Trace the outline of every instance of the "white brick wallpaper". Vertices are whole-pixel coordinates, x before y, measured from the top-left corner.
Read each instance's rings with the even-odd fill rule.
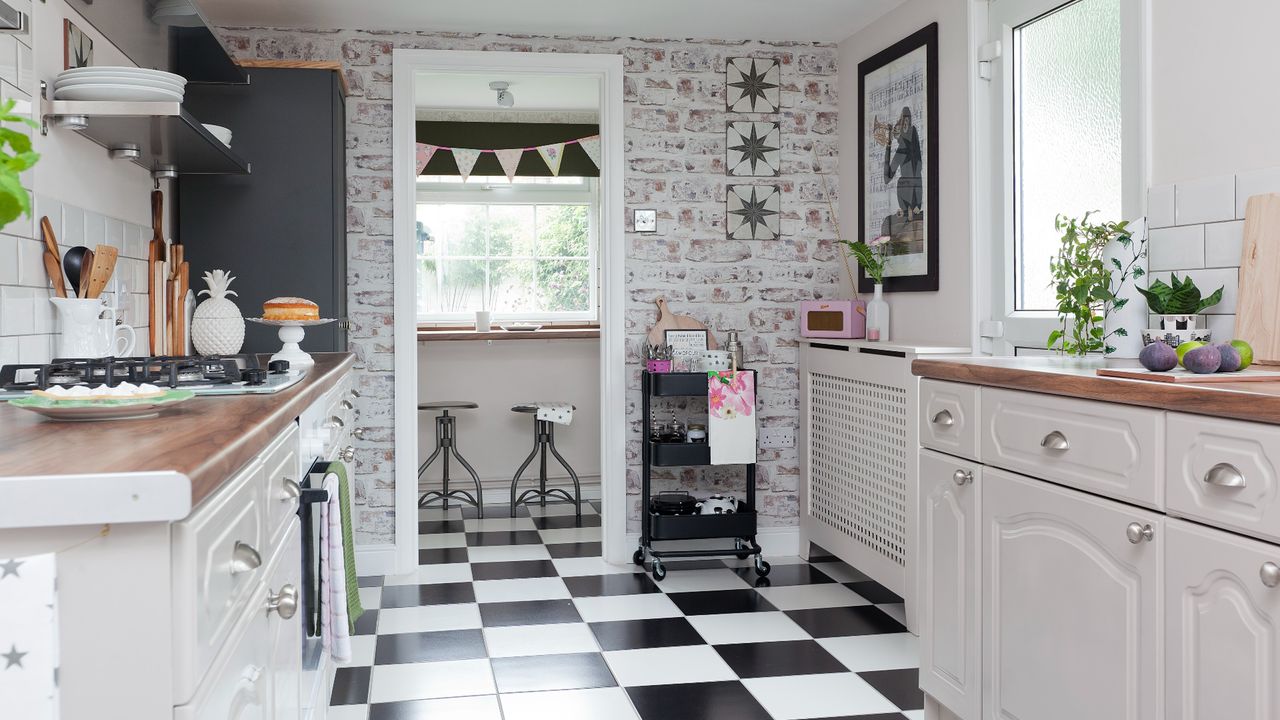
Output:
[[[742,331],[748,362],[760,371],[760,425],[793,427],[797,424],[796,301],[836,294],[841,271],[818,171],[837,171],[837,47],[824,44],[699,41],[582,37],[537,37],[490,34],[280,30],[227,28],[220,31],[238,57],[342,61],[351,92],[348,102],[348,271],[352,350],[357,354],[361,422],[367,429],[356,479],[359,543],[387,543],[393,539],[394,497],[391,397],[394,390],[392,322],[391,53],[395,47],[440,49],[621,54],[625,59],[626,145],[625,197],[629,208],[657,207],[660,227],[657,235],[628,235],[626,334],[631,377],[628,399],[630,430],[628,484],[632,530],[639,526],[639,443],[645,422],[639,413],[639,359],[645,333],[655,318],[654,298],[666,296],[676,311],[697,317],[721,334],[730,329]],[[777,57],[782,65],[783,176],[760,179],[783,187],[782,239],[775,242],[731,242],[725,239],[724,204],[725,105],[723,95],[725,59],[737,56]],[[763,525],[796,524],[799,465],[795,449],[761,451],[757,484]],[[659,487],[726,488],[741,474],[690,469],[662,480]]]
[[[1234,336],[1236,298],[1238,290],[1244,213],[1248,198],[1258,194],[1280,192],[1280,168],[1270,168],[1237,174],[1151,187],[1148,193],[1148,217],[1150,225],[1149,265],[1152,279],[1164,279],[1167,283],[1173,271],[1190,276],[1206,295],[1220,286],[1224,288],[1223,300],[1205,313],[1204,320],[1213,331],[1215,340],[1226,341]]]

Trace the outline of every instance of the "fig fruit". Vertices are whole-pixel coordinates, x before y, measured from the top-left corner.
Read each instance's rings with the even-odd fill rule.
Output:
[[[1183,357],[1183,366],[1191,372],[1199,374],[1211,374],[1217,372],[1222,362],[1222,357],[1218,347],[1210,345],[1194,348],[1186,352]]]
[[[1143,348],[1139,356],[1140,363],[1148,370],[1156,372],[1164,372],[1174,369],[1178,364],[1178,356],[1175,350],[1166,343],[1157,341],[1150,344]]]
[[[1223,343],[1214,346],[1219,350],[1221,357],[1221,364],[1216,372],[1235,372],[1241,369],[1242,363],[1242,358],[1240,354],[1234,346],[1230,344]]]
[[[1204,346],[1206,343],[1199,341],[1189,341],[1181,344],[1176,348],[1176,352],[1179,364],[1182,364],[1186,353],[1193,349]]]

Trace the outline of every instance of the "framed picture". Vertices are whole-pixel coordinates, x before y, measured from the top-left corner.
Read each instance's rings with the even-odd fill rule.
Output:
[[[738,177],[776,177],[780,175],[780,157],[781,153],[780,130],[780,121],[728,121],[726,132],[726,168],[729,176]]]
[[[64,69],[72,69],[91,66],[93,59],[93,44],[92,39],[84,34],[85,33],[68,19],[64,19]]]
[[[938,99],[938,25],[934,23],[859,63],[859,240],[867,241],[886,235],[889,239],[889,253],[884,274],[884,291],[936,291],[938,287]],[[871,292],[874,283],[860,270],[859,292]]]

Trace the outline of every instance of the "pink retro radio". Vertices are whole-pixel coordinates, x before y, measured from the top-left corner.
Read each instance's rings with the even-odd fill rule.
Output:
[[[807,300],[801,302],[799,315],[800,335],[804,337],[856,339],[864,338],[866,333],[866,323],[865,300]]]

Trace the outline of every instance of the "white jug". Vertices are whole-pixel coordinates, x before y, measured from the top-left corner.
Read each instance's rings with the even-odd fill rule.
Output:
[[[106,305],[104,298],[85,299],[51,297],[58,315],[59,331],[56,350],[57,358],[78,358],[127,357],[132,354],[136,341],[136,335],[132,326],[116,324],[116,309]]]

